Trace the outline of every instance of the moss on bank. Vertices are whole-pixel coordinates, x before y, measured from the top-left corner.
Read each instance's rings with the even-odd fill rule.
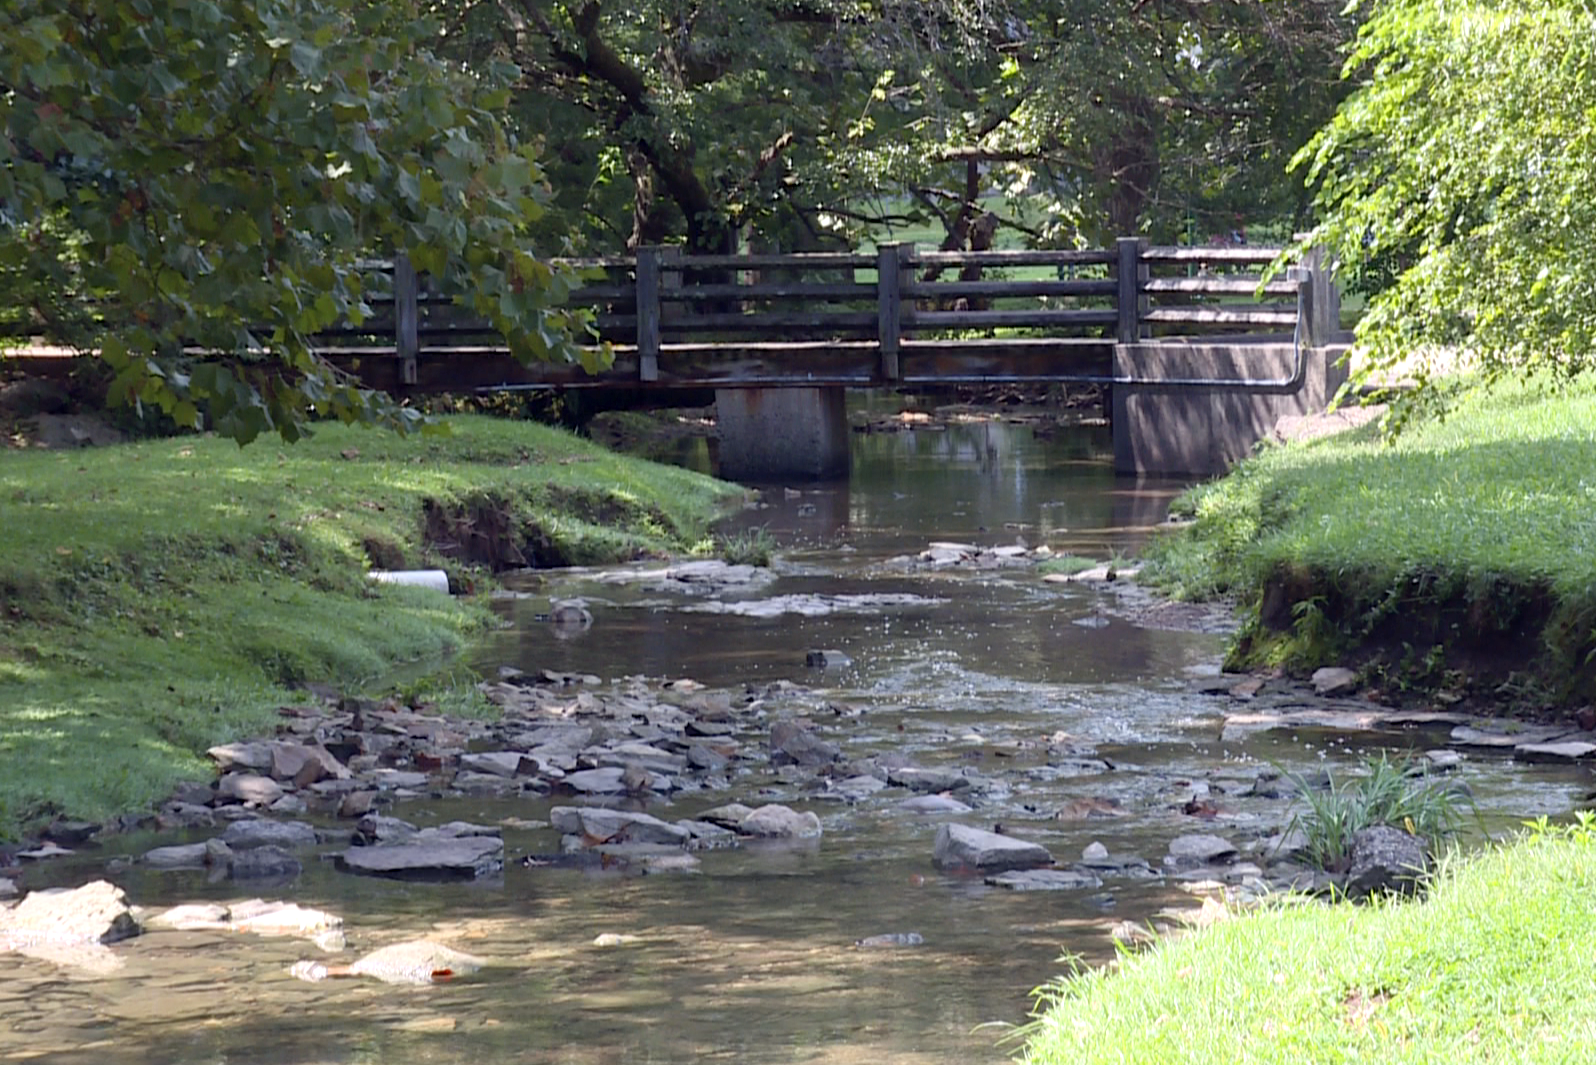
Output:
[[[1244,603],[1246,622],[1230,656],[1233,667],[1279,666],[1303,671],[1338,660],[1361,666],[1390,691],[1447,689],[1546,704],[1589,700],[1596,692],[1596,396],[1590,386],[1551,397],[1523,388],[1502,390],[1463,401],[1445,421],[1415,427],[1389,445],[1371,427],[1300,445],[1265,449],[1226,477],[1188,492],[1175,506],[1193,524],[1151,546],[1146,578],[1185,598],[1232,593]]]
[[[1265,1063],[1390,1062],[1571,1062],[1588,1060],[1596,1029],[1596,1000],[1588,993],[1596,974],[1596,924],[1589,920],[1590,899],[1596,888],[1596,847],[1587,828],[1517,842],[1452,865],[1422,902],[1367,906],[1307,904],[1252,913],[1122,959],[1117,971],[1092,971],[1061,980],[1041,992],[1046,1011],[1030,1030],[1023,1060],[1038,1065],[1090,1065],[1101,1062]]]
[[[208,772],[200,754],[211,744],[269,728],[288,685],[314,680],[351,688],[376,681],[399,663],[438,660],[458,648],[489,620],[481,603],[369,582],[366,568],[444,567],[463,588],[504,566],[587,563],[688,549],[704,540],[708,523],[740,490],[695,474],[617,456],[556,429],[466,416],[450,420],[452,435],[403,438],[329,424],[293,447],[187,437],[84,451],[0,451],[0,836],[57,813],[99,817],[149,803],[179,779]]]

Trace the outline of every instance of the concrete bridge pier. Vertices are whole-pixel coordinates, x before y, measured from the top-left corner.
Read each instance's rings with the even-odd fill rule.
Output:
[[[816,481],[843,478],[849,473],[850,430],[845,408],[845,388],[831,387],[765,389],[761,388],[720,389],[715,392],[719,440],[719,475],[725,479],[749,482]]]

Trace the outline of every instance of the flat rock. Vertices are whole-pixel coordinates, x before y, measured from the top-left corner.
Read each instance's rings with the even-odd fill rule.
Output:
[[[74,889],[54,889],[33,891],[14,907],[0,910],[0,945],[109,943],[139,934],[141,929],[121,889],[105,881],[95,881]]]
[[[426,788],[432,779],[427,773],[386,768],[377,770],[370,775],[369,780],[370,785],[383,790],[414,790]]]
[[[771,729],[769,742],[771,765],[795,764],[810,767],[817,767],[833,763],[841,758],[841,751],[838,746],[822,739],[809,728],[789,720],[775,722]]]
[[[293,853],[284,847],[267,844],[252,847],[234,854],[228,868],[231,879],[242,880],[295,877],[303,871],[302,863]]]
[[[752,812],[754,808],[738,803],[730,803],[704,811],[698,815],[698,820],[724,827],[734,829]]]
[[[173,845],[155,848],[141,856],[140,861],[153,869],[189,869],[202,868],[208,863],[208,849],[205,841],[193,844]]]
[[[1013,870],[985,878],[985,884],[1018,891],[1041,891],[1094,889],[1102,886],[1101,879],[1092,874],[1071,870],[1047,869]]]
[[[689,830],[647,814],[596,807],[579,807],[563,806],[550,809],[550,821],[554,828],[567,835],[581,836],[593,841],[650,843],[683,846],[692,838]]]
[[[737,831],[744,835],[762,838],[784,838],[795,839],[819,837],[823,832],[818,816],[808,811],[800,813],[780,804],[768,804],[750,811],[737,826]]]
[[[1500,728],[1480,728],[1468,726],[1460,726],[1453,729],[1450,736],[1452,742],[1461,746],[1492,748],[1513,748],[1522,745],[1534,745],[1554,742],[1564,737],[1567,729],[1536,726],[1521,726],[1505,721]]]
[[[906,767],[889,770],[888,777],[889,783],[921,792],[945,792],[958,790],[969,787],[972,781],[960,771],[955,769]]]
[[[222,777],[217,786],[217,795],[220,800],[264,806],[269,805],[282,797],[284,793],[282,786],[270,777],[246,772],[235,772]]]
[[[459,837],[451,839],[437,839],[376,846],[353,847],[337,855],[338,867],[350,872],[398,879],[433,880],[475,879],[501,871],[503,864],[503,841],[493,837]]]
[[[460,756],[459,765],[464,770],[507,778],[538,769],[535,760],[529,766],[527,756],[520,751],[491,751],[464,754]]]
[[[213,930],[226,928],[229,913],[228,907],[219,904],[195,903],[174,906],[146,918],[144,923],[147,930],[173,930],[177,931],[200,930]]]
[[[1546,743],[1522,743],[1513,747],[1514,760],[1526,762],[1573,762],[1589,760],[1596,755],[1596,743],[1581,741],[1565,741]]]
[[[221,745],[210,748],[206,752],[224,772],[240,769],[269,771],[272,765],[272,745],[266,742],[248,742]]]
[[[944,794],[915,795],[896,804],[896,809],[919,814],[957,814],[969,812],[974,808],[969,805]]]
[[[1205,834],[1190,834],[1178,837],[1169,843],[1169,853],[1165,859],[1165,865],[1179,868],[1228,863],[1237,857],[1237,848],[1233,843],[1218,836]]]
[[[315,830],[309,823],[293,821],[252,820],[232,822],[219,838],[235,851],[270,845],[287,849],[316,846],[318,840]]]
[[[1357,688],[1359,681],[1357,672],[1348,668],[1330,666],[1315,670],[1310,679],[1316,695],[1328,697],[1348,694]]]
[[[1006,870],[1033,868],[1052,864],[1054,858],[1045,848],[1036,843],[956,823],[943,823],[938,829],[935,840],[933,860],[937,866],[947,869],[967,868],[985,871],[1001,872]]]
[[[887,784],[878,778],[870,775],[858,775],[838,780],[829,781],[825,796],[840,799],[846,802],[858,802],[885,788]]]

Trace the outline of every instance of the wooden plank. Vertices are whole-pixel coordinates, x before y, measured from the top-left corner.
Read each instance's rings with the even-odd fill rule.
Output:
[[[605,301],[631,301],[635,298],[636,284],[607,284],[605,285],[587,285],[571,290],[568,301],[575,304]]]
[[[1283,249],[1277,247],[1259,246],[1239,246],[1228,245],[1215,247],[1179,246],[1149,246],[1142,252],[1142,258],[1146,261],[1200,262],[1221,263],[1266,264],[1274,261]]]
[[[1116,282],[1112,280],[1066,281],[1017,281],[983,280],[982,281],[910,282],[902,286],[905,297],[947,299],[963,297],[977,298],[982,297],[1044,297],[1111,296],[1117,292]]]
[[[687,284],[682,287],[676,297],[683,301],[699,301],[757,299],[798,299],[875,301],[876,285],[860,283],[756,283],[752,284]]]
[[[771,332],[804,329],[875,333],[877,320],[875,312],[821,312],[772,312],[689,314],[662,322],[662,330],[676,334],[701,331]]]
[[[792,254],[708,255],[683,256],[683,268],[779,269],[786,270],[821,269],[835,269],[853,267],[871,267],[876,264],[873,256],[855,253],[796,253]]]
[[[1231,295],[1254,296],[1259,292],[1259,282],[1255,279],[1242,279],[1219,277],[1195,277],[1191,278],[1150,278],[1143,286],[1144,291],[1152,293],[1170,292],[1215,295]],[[1295,296],[1298,283],[1288,280],[1270,282],[1262,286],[1263,295]]]
[[[1075,328],[1091,326],[1114,325],[1117,321],[1117,311],[1112,309],[1070,309],[1062,310],[1038,308],[1034,310],[968,311],[905,311],[902,319],[905,326],[917,329],[975,329],[1008,327]]]
[[[938,265],[951,266],[974,265],[999,267],[1006,266],[1041,266],[1111,264],[1116,260],[1112,249],[1090,249],[1084,250],[1058,249],[1054,250],[1002,250],[977,252],[916,250],[909,260],[917,265]]]
[[[1142,315],[1142,321],[1153,323],[1270,325],[1296,325],[1298,310],[1294,308],[1277,308],[1213,308],[1209,307],[1161,308],[1149,311]]]
[[[638,379],[645,383],[658,379],[658,354],[661,342],[661,297],[662,249],[658,247],[645,247],[638,250],[636,273],[636,342],[638,353]]]
[[[901,270],[908,249],[899,244],[886,244],[878,247],[877,268],[877,337],[879,349],[879,368],[882,379],[895,382],[900,376],[899,347],[902,331],[902,298],[903,288]]]

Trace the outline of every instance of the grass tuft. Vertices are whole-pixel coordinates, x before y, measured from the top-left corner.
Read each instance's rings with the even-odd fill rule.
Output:
[[[1344,872],[1350,865],[1353,838],[1362,829],[1382,825],[1400,828],[1425,841],[1432,853],[1461,828],[1467,799],[1448,779],[1410,775],[1410,766],[1390,760],[1384,752],[1366,763],[1364,773],[1337,782],[1332,774],[1325,789],[1314,788],[1300,773],[1283,772],[1297,792],[1303,808],[1296,813],[1288,829],[1301,829],[1308,840],[1305,856],[1315,867],[1332,872]]]

